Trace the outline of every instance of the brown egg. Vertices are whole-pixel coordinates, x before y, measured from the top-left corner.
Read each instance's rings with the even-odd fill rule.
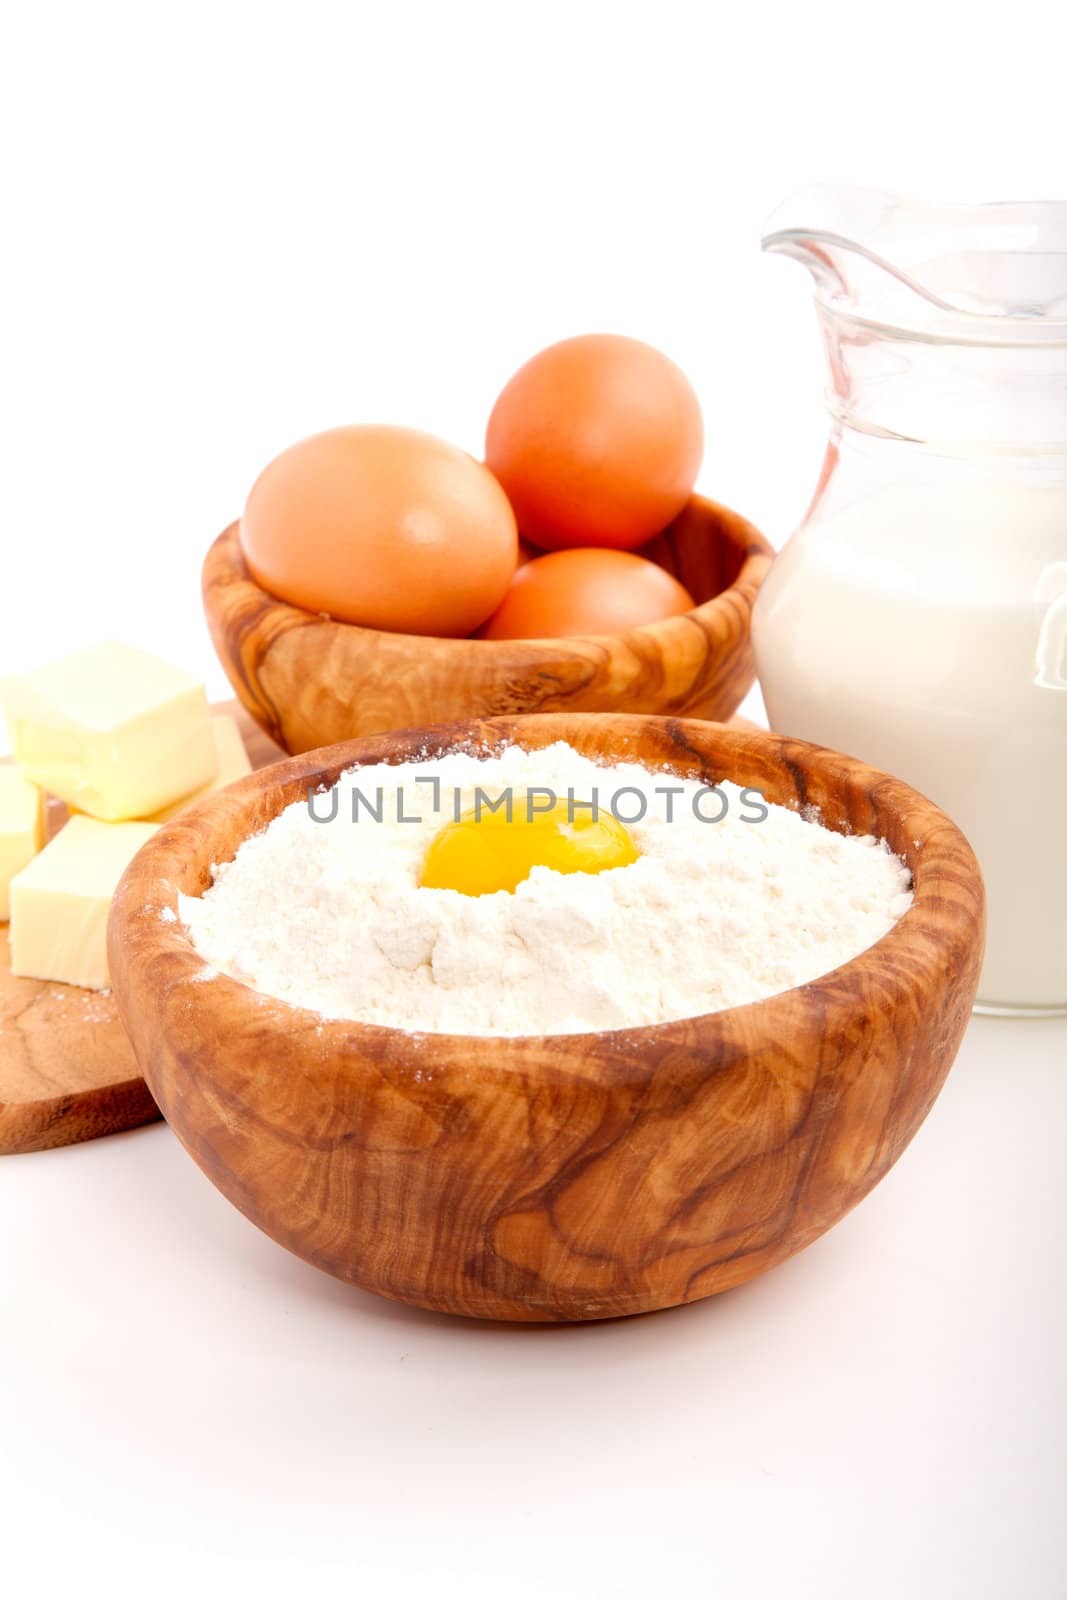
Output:
[[[690,496],[703,457],[704,435],[700,404],[684,373],[667,357],[641,341],[614,335],[588,335],[562,341],[540,352],[516,372],[497,399],[487,428],[485,460],[504,487],[515,510],[521,534],[545,550],[589,545],[633,550],[670,524]]]
[[[676,579],[653,562],[630,552],[594,548],[561,550],[546,554],[519,567],[498,609],[479,632],[479,637],[490,639],[526,639],[609,633],[660,620],[693,609],[696,601]]]
[[[457,447],[417,430],[381,425],[339,427],[310,437],[286,450],[268,465],[251,488],[241,524],[241,544],[255,582],[277,596],[308,610],[372,628],[449,637],[467,636],[497,608],[515,569],[518,552],[515,518],[503,489],[487,469]]]

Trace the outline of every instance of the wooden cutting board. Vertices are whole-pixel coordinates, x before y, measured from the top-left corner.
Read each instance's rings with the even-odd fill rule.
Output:
[[[7,924],[0,924],[0,1154],[43,1150],[133,1128],[160,1116],[140,1075],[111,994],[12,976]],[[212,709],[231,715],[238,724],[253,767],[258,769],[285,756],[234,701]],[[62,825],[66,814],[61,802],[50,801],[48,819],[50,836]]]
[[[0,924],[0,1155],[42,1150],[79,1142],[139,1126],[161,1115],[136,1067],[133,1054],[110,994],[11,975],[7,924]],[[234,701],[212,708],[236,719],[253,767],[258,769],[284,757],[285,752],[272,742]],[[49,809],[49,835],[61,826],[67,813],[61,803],[51,801]],[[731,725],[753,727],[743,719],[734,718]]]

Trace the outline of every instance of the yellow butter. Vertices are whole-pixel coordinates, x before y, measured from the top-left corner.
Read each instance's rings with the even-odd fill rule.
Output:
[[[0,766],[0,922],[7,921],[9,916],[9,887],[11,879],[22,870],[42,847],[44,840],[44,797],[40,789],[30,782],[16,766]]]
[[[3,684],[4,708],[15,756],[27,777],[80,811],[108,821],[146,817],[213,780],[217,760],[204,687],[190,675],[126,644],[104,643],[81,651]]]
[[[221,788],[250,772],[251,764],[237,725],[230,716],[221,715],[210,718],[216,757],[216,773],[213,780],[193,793],[173,802],[147,819],[157,824],[171,819],[203,796]]]
[[[11,969],[15,975],[100,989],[109,985],[106,945],[106,927],[110,903],[122,873],[139,848],[157,831],[155,824],[144,822],[107,823],[85,815],[74,815],[58,834],[10,881]]]

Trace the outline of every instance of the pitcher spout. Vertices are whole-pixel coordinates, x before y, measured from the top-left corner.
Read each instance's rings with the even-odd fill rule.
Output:
[[[957,342],[1029,345],[1067,342],[1067,203],[1031,202],[969,206],[920,204],[880,190],[848,186],[814,186],[791,197],[772,214],[765,227],[762,248],[801,260],[813,274],[818,302],[827,310],[889,332]]]

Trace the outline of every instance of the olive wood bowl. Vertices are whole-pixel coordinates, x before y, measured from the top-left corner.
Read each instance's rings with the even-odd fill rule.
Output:
[[[426,637],[363,628],[289,605],[255,583],[245,563],[235,522],[211,545],[202,570],[203,603],[215,650],[241,703],[272,739],[294,754],[358,736],[455,719],[555,711],[628,711],[728,719],[754,682],[755,668],[750,639],[751,606],[774,553],[770,544],[745,518],[695,496],[676,521],[641,552],[675,574],[699,603],[694,611],[617,634],[535,641],[493,641]]]
[[[891,1167],[927,1114],[956,1053],[974,1000],[983,945],[984,895],[977,863],[963,835],[940,810],[907,786],[854,760],[795,740],[692,721],[623,715],[549,715],[422,729],[348,743],[276,764],[206,799],[160,830],[128,867],[110,915],[109,956],[114,991],[141,1069],[165,1117],[203,1171],[250,1220],[301,1257],[345,1281],[415,1305],[482,1318],[539,1321],[584,1320],[651,1311],[724,1291],[785,1260],[842,1218]],[[830,827],[884,836],[914,872],[914,905],[879,943],[819,980],[754,1004],[660,1025],[602,1033],[494,1038],[423,1033],[323,1018],[207,971],[173,912],[179,890],[196,895],[209,886],[211,863],[225,861],[283,808],[355,764],[516,743],[533,750],[561,738],[595,759],[626,759],[712,781],[724,776],[789,806],[814,807]]]

